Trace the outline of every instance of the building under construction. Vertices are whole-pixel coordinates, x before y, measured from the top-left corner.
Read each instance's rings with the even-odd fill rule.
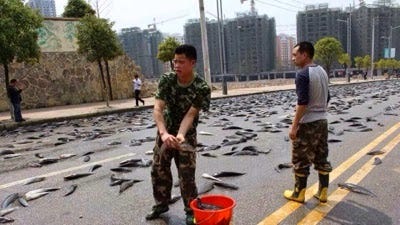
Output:
[[[126,28],[122,29],[120,34],[118,35],[124,50],[128,56],[129,56],[134,60],[136,64],[140,66],[143,74],[148,78],[156,78],[160,76],[163,72],[163,63],[157,59],[158,47],[163,39],[161,32],[153,29],[148,29],[142,30],[136,26],[132,28]]]
[[[261,73],[271,71],[275,69],[275,38],[276,34],[274,18],[270,18],[266,15],[259,15],[255,12],[238,14],[236,18],[225,20],[222,26],[225,46],[225,65],[227,76],[234,79],[240,79],[254,75],[256,76]],[[212,81],[220,81],[222,73],[220,59],[220,46],[218,30],[218,22],[214,20],[206,22],[208,40],[210,64],[210,70]],[[198,59],[197,71],[203,75],[202,51],[200,21],[198,20],[189,20],[184,27],[184,31],[185,43],[194,45],[198,51]]]

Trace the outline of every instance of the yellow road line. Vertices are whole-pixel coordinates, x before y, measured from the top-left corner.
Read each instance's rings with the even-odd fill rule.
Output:
[[[49,177],[54,176],[65,173],[81,169],[85,168],[90,167],[96,164],[100,164],[116,160],[126,157],[130,157],[136,155],[136,153],[130,153],[126,154],[98,161],[86,164],[80,166],[72,167],[65,169],[48,173],[46,174],[39,175],[37,176]],[[23,184],[28,180],[32,178],[31,176],[30,178],[28,178],[12,182],[6,184],[0,185],[0,190],[10,187],[20,184]]]
[[[337,188],[329,197],[328,203],[324,205],[319,205],[315,208],[297,224],[301,225],[306,224],[308,225],[316,224],[322,220],[330,211],[332,209],[349,193],[349,191],[341,188]],[[374,158],[373,156],[369,161],[364,164],[357,172],[346,181],[346,183],[350,183],[357,184],[368,175],[375,166],[374,164],[373,166]],[[400,134],[389,142],[382,150],[386,152],[381,157],[382,160],[387,154],[393,150],[396,145],[400,142]]]
[[[377,146],[383,141],[390,135],[400,128],[400,122],[399,122],[386,131],[367,145],[341,164],[335,169],[330,173],[330,180],[331,182],[337,178],[340,175],[349,168],[357,161],[368,152]],[[291,201],[289,201],[277,210],[262,220],[258,225],[267,225],[278,224],[284,220],[288,216],[304,204]],[[305,199],[307,201],[312,198],[314,193],[317,191],[318,186],[318,182],[312,185],[306,190],[306,194]]]

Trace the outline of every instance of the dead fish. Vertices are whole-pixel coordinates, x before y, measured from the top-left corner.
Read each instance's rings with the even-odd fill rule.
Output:
[[[85,155],[87,156],[84,156],[83,161],[86,162],[90,161],[91,157],[89,155]]]
[[[31,195],[42,192],[53,192],[58,190],[61,188],[56,187],[54,188],[41,188],[26,192],[24,195],[25,199],[28,200]]]
[[[18,202],[19,202],[21,206],[26,207],[30,206],[29,205],[26,199],[21,196],[18,198]]]
[[[136,166],[143,167],[148,167],[152,165],[153,161],[154,160],[149,159],[146,159],[142,158],[141,161],[140,161],[136,163],[138,165]]]
[[[202,153],[201,155],[206,157],[217,158],[217,155],[207,152],[206,153]]]
[[[41,159],[45,157],[40,153],[35,153],[34,156]]]
[[[10,159],[19,157],[23,154],[17,153],[13,153],[15,154],[7,154],[2,158],[5,159]]]
[[[77,184],[71,184],[73,185],[69,186],[67,192],[63,195],[64,197],[67,196],[72,195],[70,194],[74,193],[77,188]]]
[[[29,193],[25,193],[24,197],[26,201],[29,201],[37,199],[46,195],[50,193],[51,192],[35,192],[31,193],[27,192]]]
[[[343,142],[341,140],[337,139],[328,139],[328,143],[336,143]]]
[[[93,151],[90,151],[86,152],[83,154],[81,155],[83,156],[90,155],[94,153]]]
[[[117,167],[109,169],[114,172],[128,173],[133,171],[132,170],[128,168],[122,167]]]
[[[349,190],[349,191],[361,194],[368,195],[375,197],[377,196],[374,193],[363,187],[355,184],[349,183],[338,183],[338,186],[341,188]]]
[[[76,156],[76,154],[73,154],[68,153],[64,154],[61,154],[59,158],[62,159],[66,159]]]
[[[226,126],[228,127],[223,127],[222,130],[240,130],[244,128],[237,126]]]
[[[221,179],[214,177],[206,173],[203,173],[202,176],[204,178],[216,181],[223,182]]]
[[[168,204],[172,204],[176,202],[182,198],[180,195],[172,195],[169,201],[168,200]]]
[[[203,131],[199,131],[199,133],[197,134],[202,135],[213,136],[214,134],[209,132]]]
[[[64,177],[64,179],[65,181],[77,179],[84,177],[89,176],[95,173],[89,172],[83,172],[81,173],[75,173]]]
[[[1,209],[0,210],[0,217],[7,215],[13,212],[20,207],[7,207],[9,208]]]
[[[213,182],[214,185],[217,186],[225,188],[234,190],[238,190],[240,188],[237,186],[229,183],[223,182]]]
[[[116,177],[115,173],[114,175],[113,173],[110,178],[111,182],[110,181],[110,186],[113,186],[122,184],[122,183],[131,180],[129,179]]]
[[[207,203],[203,203],[199,197],[197,199],[196,197],[197,208],[198,208],[202,210],[209,210],[214,211],[222,209],[222,208],[216,205]]]
[[[19,198],[19,194],[17,193],[13,193],[9,195],[8,195],[3,201],[1,205],[1,208],[4,209],[8,207],[8,206],[14,202]]]
[[[55,163],[59,161],[59,158],[44,158],[40,159],[38,163],[42,165],[45,165]]]
[[[46,177],[35,177],[28,179],[24,184],[24,185],[28,185],[34,183],[40,182],[46,179]]]
[[[89,170],[89,172],[92,172],[101,167],[103,166],[99,164],[96,164],[92,166]]]
[[[374,159],[373,165],[378,165],[382,163],[382,160],[380,158],[376,157]]]
[[[380,150],[373,150],[375,151],[371,151],[366,154],[368,155],[380,155],[386,153],[384,151]]]
[[[6,223],[13,223],[14,221],[14,219],[6,217],[1,216],[0,218],[0,222],[1,224]]]
[[[215,173],[211,176],[219,178],[220,177],[226,177],[241,176],[247,173],[236,172],[230,171],[220,171],[222,172]]]
[[[241,150],[243,151],[237,151],[233,154],[231,155],[234,156],[241,156],[243,155],[256,156],[258,155],[258,152],[256,152],[248,150],[243,150],[245,151]]]
[[[108,145],[112,146],[115,145],[119,145],[123,143],[119,141],[113,141],[107,144]]]
[[[15,152],[11,150],[4,150],[0,151],[0,156],[5,155],[11,154],[15,154]]]
[[[139,180],[131,179],[133,180],[129,180],[124,182],[120,185],[119,195],[120,194],[130,187],[133,186],[134,183],[142,182],[144,180]]]

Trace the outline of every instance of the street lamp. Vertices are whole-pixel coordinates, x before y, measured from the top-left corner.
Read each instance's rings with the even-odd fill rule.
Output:
[[[389,53],[389,58],[393,58],[391,56],[391,48],[392,40],[393,30],[399,28],[400,28],[400,25],[395,27],[390,26],[390,32],[388,40],[389,44],[388,43]]]
[[[338,22],[344,22],[346,24],[347,28],[347,53],[349,56],[351,61],[351,23],[350,18],[352,17],[348,17],[347,20],[345,20],[337,19]],[[346,74],[347,82],[350,82],[350,76],[347,72],[347,67],[345,72]]]

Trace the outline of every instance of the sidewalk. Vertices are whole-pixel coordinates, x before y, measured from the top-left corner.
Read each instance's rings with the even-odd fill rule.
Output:
[[[89,103],[83,104],[62,106],[34,109],[22,110],[22,114],[26,121],[21,123],[16,123],[10,119],[10,112],[0,112],[0,130],[9,129],[14,129],[19,126],[25,126],[51,122],[63,121],[69,119],[74,119],[105,115],[114,113],[125,112],[150,108],[152,108],[154,104],[154,97],[150,97],[146,98],[143,98],[145,102],[144,106],[135,107],[135,99],[129,99],[110,101],[110,108],[106,107],[106,103],[104,102]],[[294,84],[288,85],[266,86],[255,88],[228,89],[228,95],[222,95],[222,90],[213,90],[211,96],[213,98],[220,98],[269,92],[284,90],[290,90],[295,88]],[[332,80],[331,85],[347,84],[343,78],[338,80]],[[377,79],[364,81],[364,80],[356,81],[358,80],[354,80],[349,84],[382,80],[379,78]]]

